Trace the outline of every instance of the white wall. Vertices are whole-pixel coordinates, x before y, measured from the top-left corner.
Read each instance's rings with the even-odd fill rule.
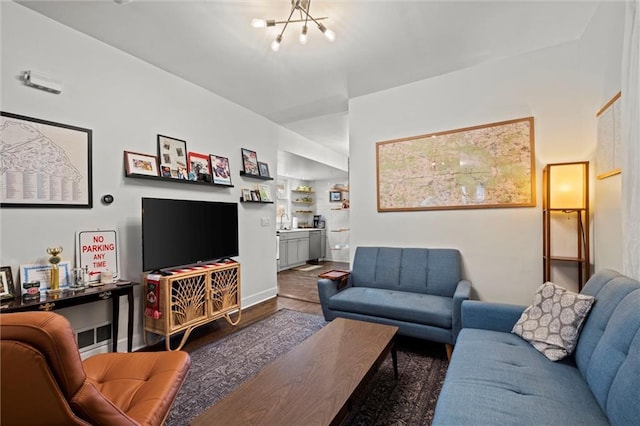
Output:
[[[379,245],[459,248],[463,257],[464,275],[472,281],[476,297],[486,300],[528,304],[535,289],[542,281],[542,220],[540,196],[541,170],[546,163],[589,159],[595,149],[594,113],[602,102],[603,86],[587,85],[585,81],[599,81],[608,75],[604,70],[609,61],[620,62],[621,35],[617,28],[623,24],[623,13],[613,6],[613,11],[599,9],[596,14],[606,17],[590,37],[603,36],[607,41],[608,49],[595,49],[587,61],[584,56],[591,48],[577,41],[519,56],[486,63],[475,67],[350,100],[350,144],[351,246]],[[533,208],[493,209],[380,213],[376,209],[376,173],[375,142],[489,123],[528,116],[535,116],[535,133],[537,206]],[[585,66],[591,66],[588,73],[582,72]]]
[[[12,266],[17,279],[19,264],[46,262],[46,247],[56,244],[64,247],[63,260],[73,260],[75,231],[95,228],[116,229],[119,234],[122,277],[139,282],[142,270],[141,253],[141,196],[238,202],[242,186],[253,186],[257,182],[239,177],[241,165],[240,147],[256,150],[259,160],[270,164],[275,175],[278,142],[285,143],[291,138],[299,142],[301,137],[233,103],[12,2],[1,2],[2,59],[1,102],[3,111],[93,129],[93,209],[0,209],[1,238],[0,264]],[[216,154],[229,157],[234,188],[211,188],[123,178],[123,150],[153,154],[157,153],[156,134],[162,134],[186,140],[188,150],[208,154]],[[242,265],[242,303],[246,306],[276,295],[275,204],[239,204],[239,221],[240,261]],[[103,323],[110,318],[110,305],[105,301],[90,306],[66,309],[64,313],[76,328]],[[49,73],[64,82],[63,94],[56,95],[25,86],[18,77],[21,73],[29,69]],[[136,317],[134,347],[142,345],[139,288],[136,292]],[[119,340],[126,337],[126,302],[122,301]],[[115,202],[108,207],[99,202],[103,194],[113,194]],[[261,217],[270,217],[270,227],[261,227]]]
[[[601,5],[589,25],[581,39],[580,52],[581,64],[580,77],[584,86],[592,88],[598,96],[596,105],[585,104],[585,115],[595,117],[596,112],[621,90],[621,43],[624,27],[622,18],[624,11],[623,3],[616,5]],[[606,268],[622,271],[622,234],[621,211],[621,175],[616,175],[603,180],[591,179],[591,203],[593,234],[593,246],[594,271]],[[597,136],[597,118],[589,123],[589,130],[593,137]],[[618,26],[611,26],[611,22],[620,22]],[[595,169],[595,164],[591,163],[592,173]],[[590,160],[596,160],[593,154]]]

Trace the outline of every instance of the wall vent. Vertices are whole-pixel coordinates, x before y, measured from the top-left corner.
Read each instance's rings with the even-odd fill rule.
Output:
[[[102,346],[111,342],[112,336],[112,323],[106,323],[93,327],[75,330],[76,334],[76,338],[80,351],[83,352]]]

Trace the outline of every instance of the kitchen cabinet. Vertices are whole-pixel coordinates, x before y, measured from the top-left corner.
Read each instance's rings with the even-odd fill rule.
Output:
[[[301,265],[306,263],[309,258],[309,230],[294,230],[292,231],[279,232],[280,241],[279,246],[280,253],[279,270],[282,270]]]
[[[315,229],[309,231],[309,260],[316,261],[325,258],[326,254],[326,231],[323,229]]]

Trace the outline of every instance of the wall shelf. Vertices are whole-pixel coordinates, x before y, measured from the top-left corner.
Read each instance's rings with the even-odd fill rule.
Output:
[[[275,202],[271,201],[256,201],[250,200],[252,201],[246,200],[246,201],[241,198],[243,197],[240,197],[240,202],[243,203],[247,203],[264,204],[272,204]]]
[[[150,180],[168,182],[182,184],[198,185],[203,186],[225,188],[230,188],[234,187],[233,185],[217,184],[217,183],[201,181],[196,181],[158,176],[154,176],[137,174],[131,174],[129,175],[125,175],[126,178],[129,178],[145,180]]]
[[[243,177],[255,179],[260,180],[274,180],[274,178],[272,177],[262,176],[250,174],[245,173],[244,171],[240,171],[239,174]]]

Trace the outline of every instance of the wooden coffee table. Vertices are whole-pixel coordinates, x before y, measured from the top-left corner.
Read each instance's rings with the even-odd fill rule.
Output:
[[[191,425],[236,425],[240,424],[271,425],[283,424],[292,425],[318,425],[339,424],[348,413],[352,396],[366,377],[374,372],[391,351],[394,369],[397,378],[397,359],[393,341],[398,327],[338,318],[289,352],[268,365],[256,375],[192,421]]]

